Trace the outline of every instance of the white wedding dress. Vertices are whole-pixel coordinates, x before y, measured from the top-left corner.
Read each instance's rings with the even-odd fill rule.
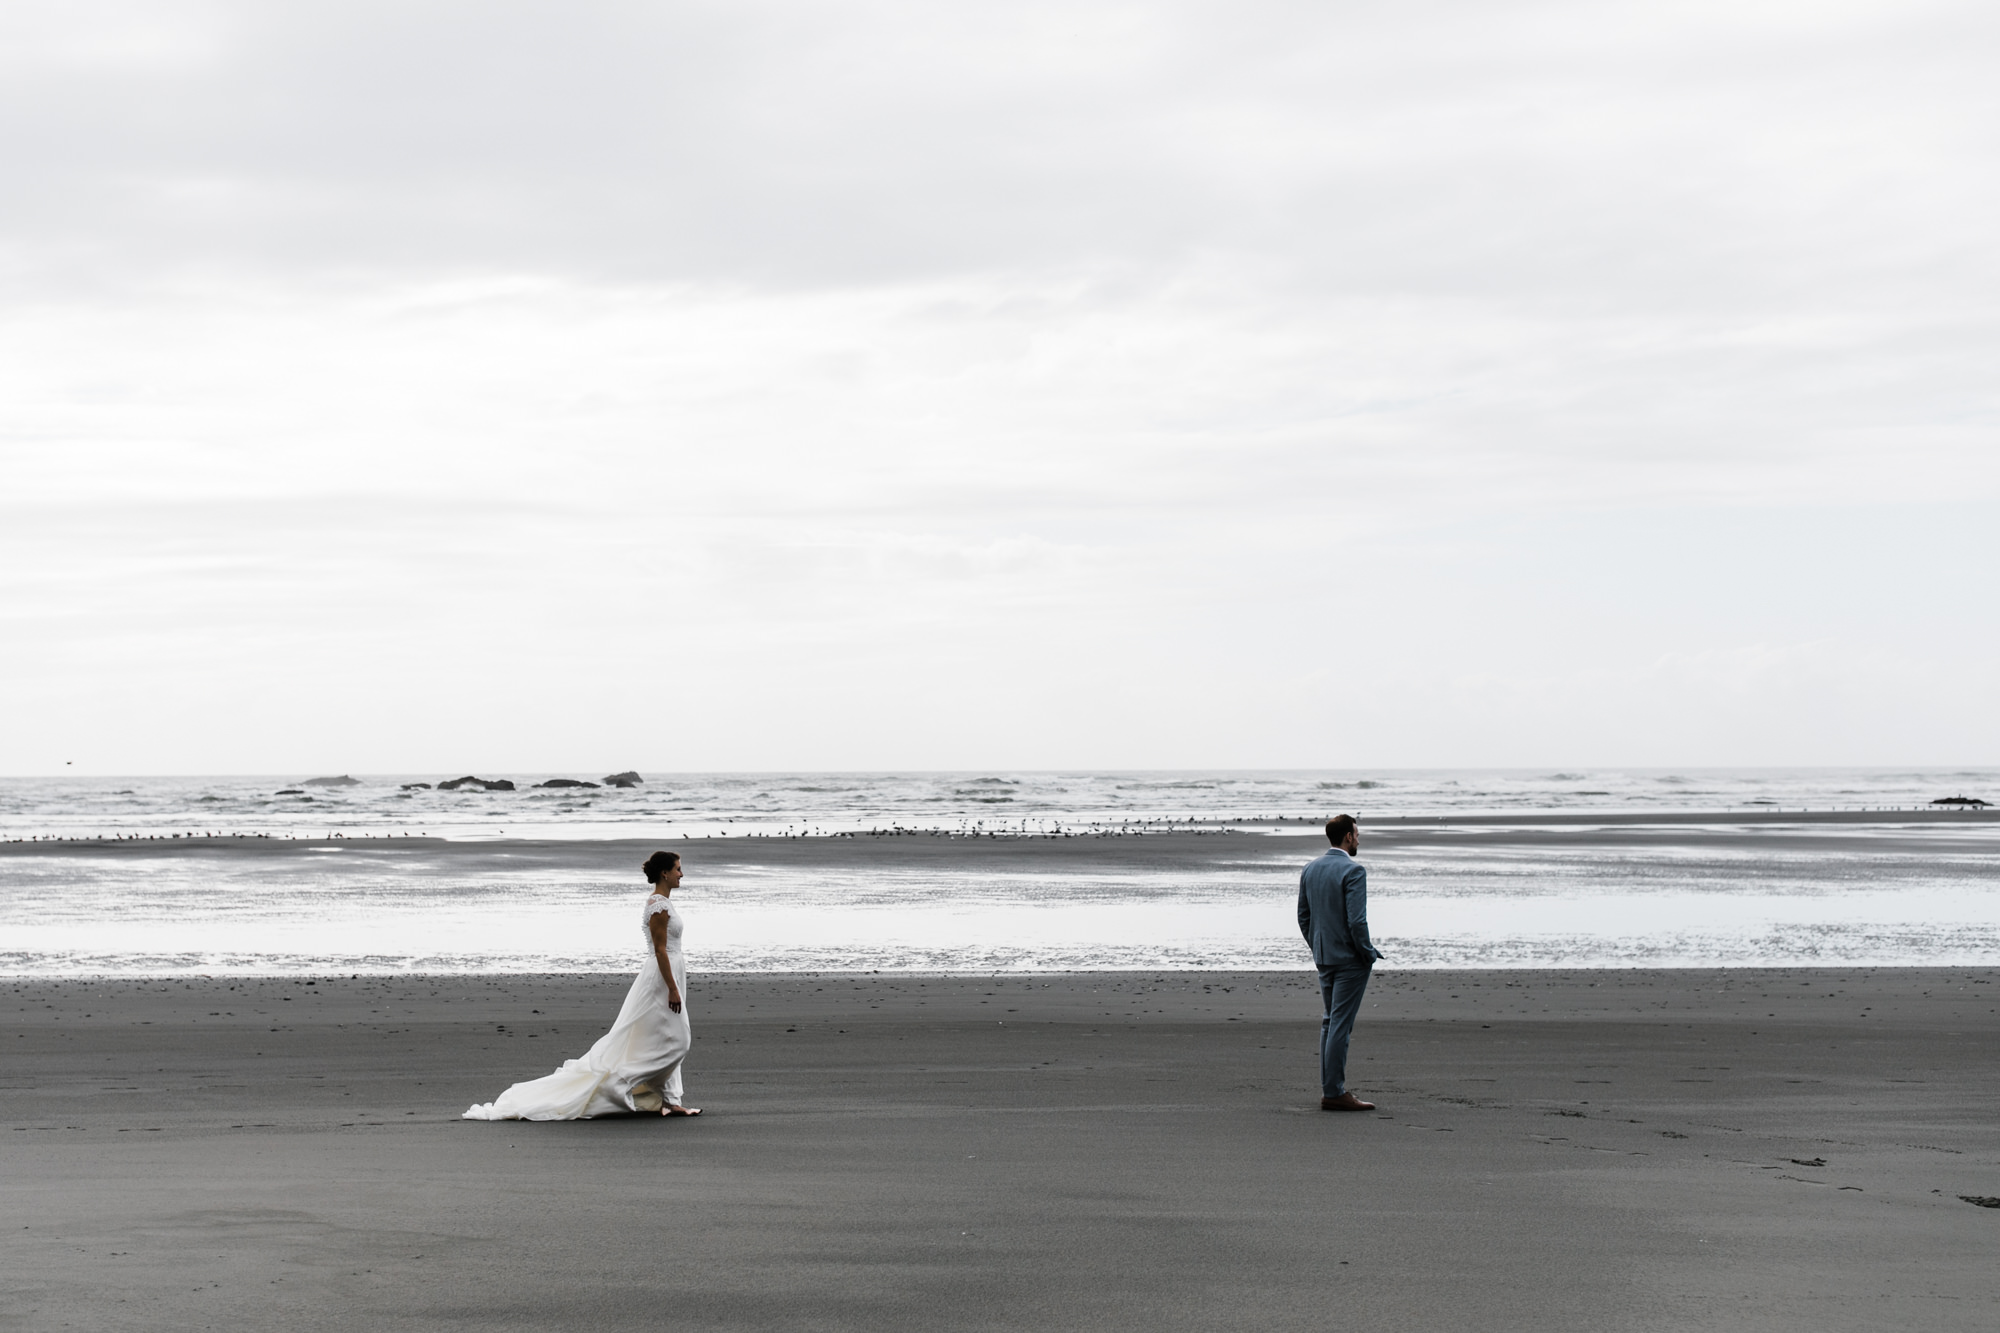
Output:
[[[646,958],[611,1029],[580,1058],[571,1060],[546,1077],[513,1085],[493,1102],[469,1107],[462,1118],[489,1120],[562,1120],[634,1112],[659,1112],[663,1105],[683,1102],[681,1067],[692,1043],[687,1004],[687,975],[682,953],[683,916],[680,907],[670,907],[668,898],[655,894],[646,900],[641,922]],[[667,914],[666,953],[684,1001],[681,1013],[668,1008],[669,991],[653,956],[648,923],[658,913]]]

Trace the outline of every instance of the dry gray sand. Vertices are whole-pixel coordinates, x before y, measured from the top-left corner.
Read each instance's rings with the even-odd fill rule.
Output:
[[[1332,1116],[1315,1110],[1317,1001],[1306,975],[1087,974],[978,980],[888,976],[696,977],[689,1093],[705,1117],[538,1124],[461,1122],[459,1111],[584,1049],[615,1011],[624,977],[6,982],[0,1096],[5,1208],[0,1324],[19,1329],[1494,1329],[1990,1329],[2000,1325],[2000,1212],[1960,1198],[2000,1196],[2000,970],[1381,973],[1356,1036],[1354,1079],[1380,1115]]]

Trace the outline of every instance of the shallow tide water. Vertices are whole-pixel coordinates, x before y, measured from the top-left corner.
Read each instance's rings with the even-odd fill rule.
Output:
[[[1395,967],[1702,966],[1812,964],[1989,964],[2000,960],[2000,823],[1911,813],[1935,795],[1987,790],[1994,773],[1820,773],[1306,774],[651,775],[640,789],[548,789],[466,794],[402,787],[421,778],[371,778],[333,789],[251,777],[0,784],[0,973],[19,975],[233,973],[625,971],[639,960],[638,882],[623,841],[693,846],[684,897],[691,957],[700,970],[985,971],[1300,967],[1307,961],[1293,919],[1298,869],[1315,850],[1312,822],[1364,801],[1373,929]],[[926,861],[876,853],[914,838],[944,842],[965,853]],[[1787,811],[1875,811],[1835,824]],[[312,796],[315,829],[279,789]],[[1417,815],[1444,815],[1436,828],[1393,823]],[[245,834],[235,842],[174,834]]]

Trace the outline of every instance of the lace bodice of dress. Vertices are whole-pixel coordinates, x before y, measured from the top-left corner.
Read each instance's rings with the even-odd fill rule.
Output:
[[[647,952],[651,951],[650,919],[656,914],[667,913],[669,917],[666,932],[666,947],[670,956],[677,958],[681,955],[684,924],[682,910],[677,906],[670,906],[670,901],[665,897],[655,894],[647,898],[642,916],[642,933],[645,937]]]

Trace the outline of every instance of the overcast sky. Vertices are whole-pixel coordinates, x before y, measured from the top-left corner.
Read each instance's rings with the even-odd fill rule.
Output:
[[[1484,765],[1970,764],[1999,762],[2000,375],[2000,9],[1973,2],[1038,4],[64,2],[0,7],[0,773]]]

